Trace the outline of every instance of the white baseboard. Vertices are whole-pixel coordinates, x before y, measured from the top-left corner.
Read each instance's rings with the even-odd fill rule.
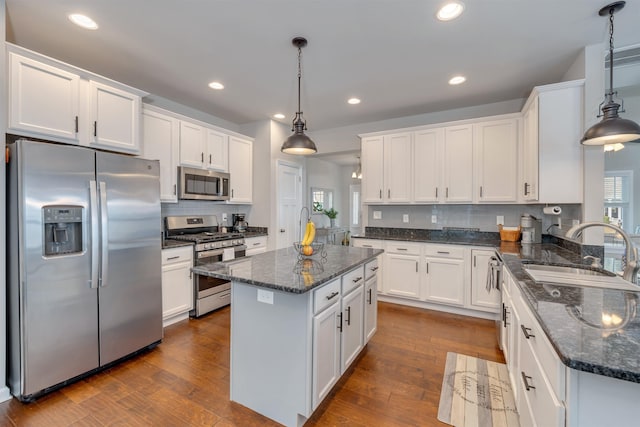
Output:
[[[404,298],[387,295],[378,293],[378,301],[386,302],[420,308],[468,316],[490,320],[499,320],[499,313],[487,312],[468,308],[451,306],[440,304],[436,304],[424,301],[413,300]]]
[[[0,388],[0,402],[2,402],[10,400],[12,397],[12,396],[8,387],[6,386]]]

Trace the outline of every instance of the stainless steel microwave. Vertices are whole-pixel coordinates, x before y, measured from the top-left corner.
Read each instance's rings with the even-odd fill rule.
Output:
[[[203,200],[224,201],[229,200],[230,186],[230,175],[226,173],[208,170],[185,167],[178,167],[179,198],[183,200]]]

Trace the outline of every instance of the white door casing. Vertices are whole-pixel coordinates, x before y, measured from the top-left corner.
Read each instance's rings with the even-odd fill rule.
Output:
[[[276,188],[277,200],[277,208],[278,228],[276,232],[276,248],[279,249],[292,246],[294,242],[300,239],[299,234],[299,218],[302,205],[302,166],[296,164],[278,160],[277,163],[277,184]]]

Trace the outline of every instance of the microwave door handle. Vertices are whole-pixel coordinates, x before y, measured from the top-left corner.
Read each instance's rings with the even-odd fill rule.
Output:
[[[107,201],[107,196],[106,183],[101,181],[99,185],[100,201],[100,210],[101,216],[100,220],[101,228],[101,241],[102,245],[101,262],[102,260],[101,269],[100,287],[104,287],[108,286],[108,268],[109,262],[108,239]]]
[[[90,288],[98,288],[99,250],[99,226],[97,190],[96,181],[89,181],[90,200],[91,230],[91,276],[89,282]]]

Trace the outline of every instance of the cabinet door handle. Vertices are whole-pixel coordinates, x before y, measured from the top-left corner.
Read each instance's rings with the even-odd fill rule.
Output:
[[[360,281],[360,279],[361,281],[363,277],[359,276],[352,280],[353,283],[356,283]]]
[[[388,189],[388,198],[390,198],[390,189]]]
[[[446,187],[446,198],[448,198],[448,187]]]
[[[379,192],[379,198],[382,199],[382,189],[380,189]]]
[[[349,305],[347,308],[347,321],[346,319],[347,326],[350,326],[350,318],[351,308]]]
[[[176,195],[177,193],[177,186],[175,183],[173,186],[173,195]]]
[[[339,314],[338,312],[338,319],[339,317],[338,324],[338,328],[341,333],[343,331],[342,320],[343,316],[341,311]]]
[[[75,119],[75,133],[78,133],[79,131],[78,117],[76,114]]]
[[[231,198],[235,197],[234,196],[234,191],[232,188],[231,193]]]
[[[326,296],[326,299],[329,300],[333,299],[335,297],[340,293],[336,291],[335,291],[333,292],[329,295]]]
[[[484,187],[480,186],[480,198],[484,197],[483,196],[483,188]]]
[[[212,156],[210,153],[209,158],[209,164],[213,163],[212,162]]]
[[[429,263],[426,263],[426,274],[429,274]]]
[[[418,273],[418,264],[417,260],[415,264],[416,266],[416,273]]]
[[[508,324],[507,321],[507,317],[508,313],[507,306],[503,303],[502,302],[503,310],[503,326],[506,328]]]
[[[166,260],[168,261],[176,259],[178,259],[181,257],[179,256],[171,256],[173,257],[168,257]]]
[[[524,185],[524,194],[525,196],[528,195],[528,190],[529,184],[525,182]]]
[[[476,256],[474,256],[473,259],[473,266],[475,269],[476,265]]]
[[[193,273],[194,272],[190,271],[190,279],[194,278],[193,277]]]
[[[372,303],[372,289],[371,287],[368,291],[369,296],[368,303],[370,306]]]
[[[201,162],[204,163],[204,152],[201,152]]]
[[[521,324],[521,329],[526,339],[530,339],[531,337],[535,337],[535,335],[530,333],[531,329],[526,327],[525,326]]]
[[[435,198],[439,197],[438,196],[438,189],[436,186],[435,191]]]
[[[525,375],[524,371],[521,371],[522,378],[526,391],[528,391],[532,389],[535,389],[536,387],[529,384],[528,380],[532,379],[532,377],[528,376]]]
[[[94,121],[94,137],[97,137],[97,121]]]
[[[437,251],[438,255],[439,254],[449,255],[451,253],[448,251]]]

